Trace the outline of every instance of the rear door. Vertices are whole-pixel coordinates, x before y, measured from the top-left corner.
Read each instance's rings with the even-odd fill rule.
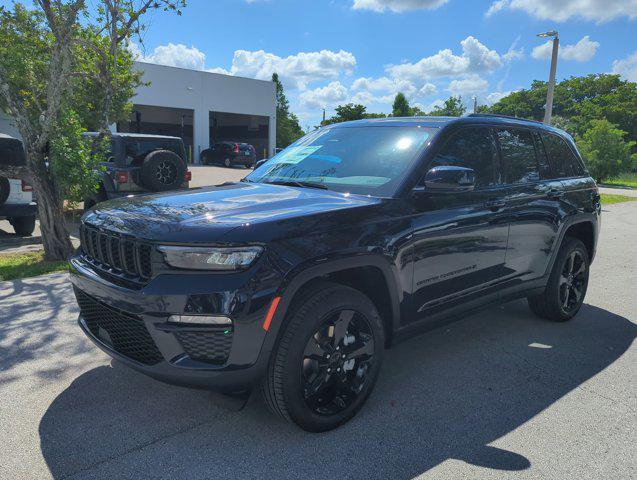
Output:
[[[476,187],[474,191],[454,193],[421,193],[414,199],[414,206],[417,213],[413,220],[414,249],[413,254],[414,271],[413,284],[414,315],[416,319],[422,319],[446,309],[458,306],[490,286],[497,284],[506,273],[504,267],[508,228],[504,212],[505,206],[498,165],[497,147],[491,128],[482,126],[467,126],[459,129],[450,136],[434,156],[427,168],[444,165],[458,166],[472,168],[476,173]]]
[[[533,129],[520,127],[505,127],[496,129],[506,189],[506,212],[509,224],[509,233],[506,254],[505,268],[512,279],[521,282],[542,276],[546,272],[552,250],[556,240],[561,219],[560,200],[564,193],[564,185],[558,180],[552,179],[544,151],[539,139]]]

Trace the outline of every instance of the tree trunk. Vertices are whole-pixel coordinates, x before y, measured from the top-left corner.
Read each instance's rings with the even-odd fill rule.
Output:
[[[67,260],[73,252],[74,248],[70,240],[70,235],[64,218],[64,201],[54,180],[46,168],[42,154],[29,152],[29,167],[43,170],[38,172],[31,172],[32,183],[37,201],[41,233],[46,260],[57,261]],[[40,157],[36,160],[33,155]]]

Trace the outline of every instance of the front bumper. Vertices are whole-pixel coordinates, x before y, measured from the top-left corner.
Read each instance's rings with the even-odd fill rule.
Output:
[[[267,280],[255,281],[266,267],[262,265],[258,270],[229,274],[176,274],[158,275],[141,289],[133,290],[110,283],[78,255],[70,259],[70,275],[81,309],[78,321],[83,331],[99,348],[132,368],[161,381],[181,386],[225,392],[235,392],[249,389],[264,376],[269,358],[270,348],[264,348],[267,332],[263,328],[263,321],[275,288],[271,270]],[[170,314],[192,313],[193,299],[204,305],[205,313],[223,315],[233,319],[232,327],[174,325],[166,321]]]

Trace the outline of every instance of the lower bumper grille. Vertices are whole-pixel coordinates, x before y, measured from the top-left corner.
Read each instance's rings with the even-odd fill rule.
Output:
[[[147,365],[153,365],[161,362],[163,358],[142,320],[134,316],[122,313],[105,305],[75,288],[76,296],[82,316],[91,334],[120,354]]]
[[[201,361],[217,364],[222,364],[226,362],[232,345],[233,335],[231,330],[220,330],[212,332],[176,332],[175,335],[185,352],[191,359]]]

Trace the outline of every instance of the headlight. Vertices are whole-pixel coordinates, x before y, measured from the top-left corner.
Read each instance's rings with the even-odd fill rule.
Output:
[[[163,253],[165,261],[170,265],[176,268],[195,270],[218,270],[229,271],[245,269],[251,265],[263,251],[263,247],[258,246],[209,248],[209,247],[160,246],[159,250]]]

